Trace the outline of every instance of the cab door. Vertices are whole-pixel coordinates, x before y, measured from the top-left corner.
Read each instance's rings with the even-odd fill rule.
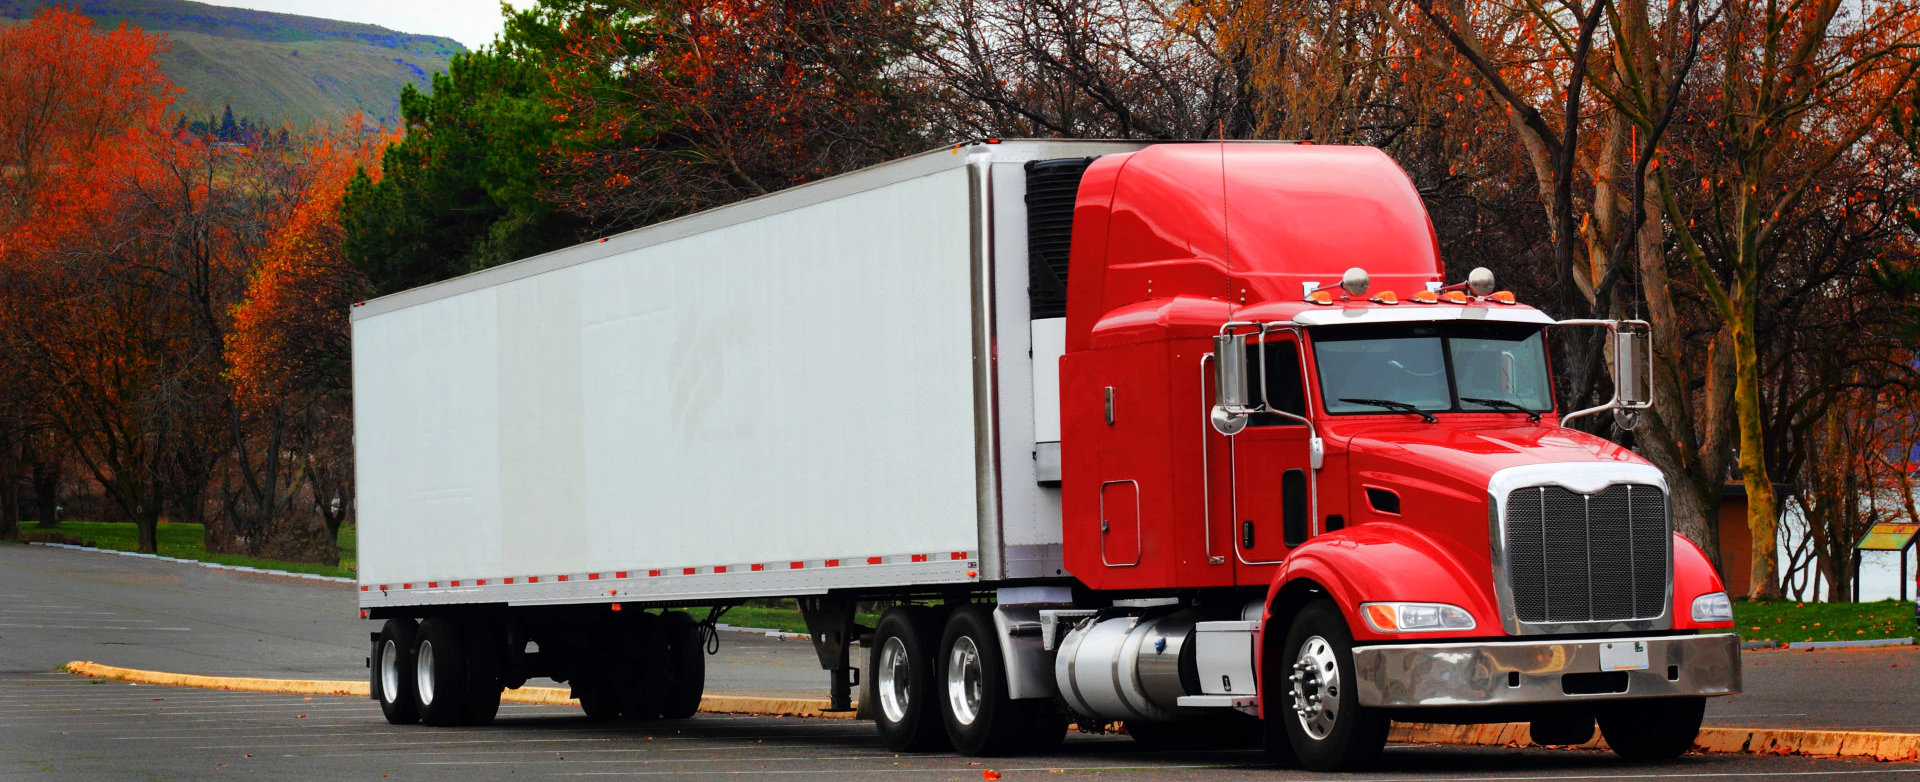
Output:
[[[1236,584],[1266,584],[1289,551],[1310,537],[1313,481],[1309,452],[1310,429],[1298,420],[1274,413],[1253,414],[1245,429],[1228,439],[1232,466],[1231,538],[1236,562]],[[1264,344],[1249,343],[1247,361],[1251,401],[1260,402],[1263,383],[1261,353],[1265,354],[1264,400],[1273,409],[1304,417],[1306,410],[1300,347],[1290,333],[1269,333]]]

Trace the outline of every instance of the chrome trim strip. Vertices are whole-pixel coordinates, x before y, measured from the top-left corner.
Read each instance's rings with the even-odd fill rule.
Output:
[[[1000,504],[999,423],[993,281],[994,269],[991,153],[980,152],[967,155],[971,223],[970,270],[973,328],[973,378],[978,548],[981,556],[980,571],[985,580],[1004,578],[1002,509]]]
[[[1371,707],[1419,707],[1565,703],[1590,700],[1618,700],[1653,697],[1734,695],[1742,691],[1738,635],[1729,633],[1709,635],[1585,639],[1577,641],[1479,642],[1442,644],[1361,646],[1353,650],[1357,692],[1361,705]],[[1626,692],[1571,695],[1564,693],[1562,675],[1599,672],[1602,643],[1645,643],[1650,667],[1628,672]],[[1518,687],[1509,684],[1511,674],[1518,674]],[[1669,679],[1670,667],[1678,677]]]
[[[1492,576],[1502,628],[1507,634],[1522,636],[1581,633],[1661,631],[1672,628],[1673,612],[1670,488],[1661,471],[1650,465],[1627,462],[1564,462],[1517,466],[1498,471],[1490,478],[1488,487],[1489,529],[1493,569]],[[1507,546],[1505,525],[1507,497],[1516,489],[1543,486],[1558,486],[1582,495],[1591,495],[1612,486],[1625,484],[1656,485],[1668,500],[1669,551],[1664,586],[1665,608],[1659,616],[1649,619],[1622,621],[1525,623],[1517,617],[1507,563]]]

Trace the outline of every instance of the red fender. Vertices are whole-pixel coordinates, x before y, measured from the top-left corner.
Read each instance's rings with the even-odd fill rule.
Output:
[[[1701,595],[1725,591],[1723,581],[1699,547],[1682,535],[1675,533],[1673,551],[1673,628],[1677,630],[1698,629],[1728,629],[1734,626],[1732,622],[1700,623],[1692,621],[1691,608],[1694,600]]]

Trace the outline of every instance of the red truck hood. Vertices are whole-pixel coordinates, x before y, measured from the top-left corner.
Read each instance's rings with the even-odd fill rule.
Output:
[[[1578,462],[1610,462],[1647,463],[1631,451],[1604,439],[1573,430],[1542,424],[1530,424],[1518,416],[1443,416],[1439,424],[1427,424],[1407,416],[1407,420],[1385,420],[1373,417],[1326,426],[1326,436],[1344,445],[1351,459],[1350,468],[1355,478],[1412,479],[1482,497],[1491,476],[1501,469],[1532,464]]]

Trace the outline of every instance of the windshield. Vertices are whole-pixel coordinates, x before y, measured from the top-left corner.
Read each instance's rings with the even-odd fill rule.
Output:
[[[1531,324],[1454,322],[1438,324],[1387,324],[1319,327],[1311,332],[1323,403],[1329,413],[1382,413],[1397,409],[1429,412],[1497,410],[1547,412],[1552,405],[1541,327]]]

